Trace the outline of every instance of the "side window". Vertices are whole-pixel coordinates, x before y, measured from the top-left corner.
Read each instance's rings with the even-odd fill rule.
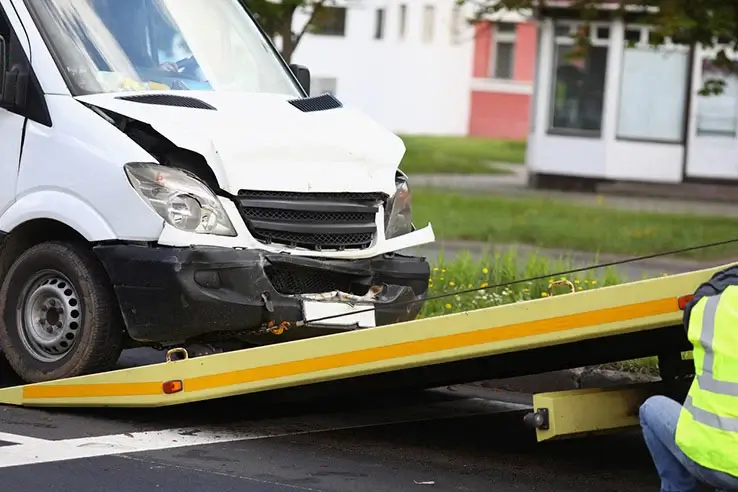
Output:
[[[0,36],[2,36],[5,41],[6,51],[4,54],[7,64],[7,69],[10,70],[14,68],[24,69],[23,65],[25,58],[25,56],[16,36],[13,36],[10,24],[4,11],[0,10]],[[21,57],[19,60],[18,51],[20,50]],[[16,65],[21,64],[20,67]]]
[[[51,126],[51,120],[39,82],[32,70],[22,44],[12,27],[4,10],[0,6],[0,35],[5,41],[6,79],[5,86],[14,91],[15,101],[12,96],[3,94],[0,102],[0,106],[12,112],[31,119],[47,126]]]

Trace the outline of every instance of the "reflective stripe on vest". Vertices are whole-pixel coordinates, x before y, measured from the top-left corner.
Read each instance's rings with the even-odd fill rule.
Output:
[[[719,295],[707,298],[703,312],[702,327],[699,340],[704,350],[703,367],[703,374],[697,376],[697,378],[700,389],[714,393],[730,396],[734,396],[738,397],[738,382],[719,381],[714,378],[714,371],[715,359],[713,347],[715,335],[716,319],[716,315],[718,307],[722,294]]]
[[[692,416],[694,420],[702,424],[721,430],[738,433],[738,417],[730,417],[720,416],[697,407],[693,405],[692,397],[688,396],[685,400],[684,407]]]

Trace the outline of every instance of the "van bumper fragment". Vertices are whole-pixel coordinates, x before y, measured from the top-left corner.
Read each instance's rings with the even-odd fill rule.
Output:
[[[318,259],[253,250],[205,246],[182,248],[125,244],[96,246],[95,251],[110,277],[130,338],[142,344],[162,345],[227,338],[236,335],[254,335],[266,325],[305,321],[305,303],[315,303],[318,294],[338,293],[322,296],[336,307],[336,313],[344,312],[346,306],[361,298],[361,303],[374,308],[374,324],[383,325],[415,319],[427,294],[430,267],[425,258],[399,255],[382,255],[371,259],[349,260]],[[325,333],[361,328],[354,323],[335,319],[322,325]],[[383,287],[377,295],[366,294],[375,286]],[[420,300],[411,304],[397,304]]]

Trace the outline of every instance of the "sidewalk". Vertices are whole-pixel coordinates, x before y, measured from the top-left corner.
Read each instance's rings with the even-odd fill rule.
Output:
[[[510,169],[511,174],[468,175],[446,174],[414,174],[410,177],[413,188],[432,188],[518,197],[537,197],[568,201],[574,204],[605,207],[629,211],[731,217],[738,218],[738,188],[721,185],[699,185],[669,186],[628,183],[605,184],[600,186],[601,193],[564,192],[529,189],[527,185],[527,171],[525,165],[494,163],[494,167]],[[671,196],[667,197],[643,196],[648,193]],[[735,198],[735,202],[726,202],[728,195]],[[676,196],[693,196],[693,199],[680,199]],[[708,200],[707,197],[717,197],[716,201]]]

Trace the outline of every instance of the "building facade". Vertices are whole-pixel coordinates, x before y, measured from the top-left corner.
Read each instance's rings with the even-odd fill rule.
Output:
[[[713,63],[715,52],[697,46],[693,49],[668,39],[659,49],[648,45],[654,34],[649,26],[630,22],[626,19],[605,20],[592,24],[589,33],[590,45],[584,52],[572,57],[574,49],[572,34],[584,26],[560,13],[540,20],[540,47],[536,79],[533,118],[526,157],[528,169],[537,182],[559,180],[563,178],[587,178],[594,181],[627,181],[675,184],[686,182],[732,181],[738,179],[738,80],[735,76],[717,71]],[[706,96],[699,94],[705,82],[713,77],[726,82],[723,94]]]
[[[331,92],[348,105],[358,108],[395,132],[410,134],[468,135],[498,138],[525,138],[528,132],[536,43],[536,24],[523,15],[508,15],[477,25],[469,24],[470,10],[458,7],[454,0],[347,0],[330,9],[330,20],[321,22],[321,31],[305,33],[291,60],[309,67],[313,76],[313,93]],[[299,13],[294,20],[293,29],[299,33],[307,18],[307,13]]]
[[[496,14],[493,18],[476,25],[474,48],[474,60],[470,91],[470,113],[468,133],[473,136],[480,136],[518,139],[527,137],[529,130],[530,103],[533,90],[534,72],[538,36],[536,23],[519,14]]]

